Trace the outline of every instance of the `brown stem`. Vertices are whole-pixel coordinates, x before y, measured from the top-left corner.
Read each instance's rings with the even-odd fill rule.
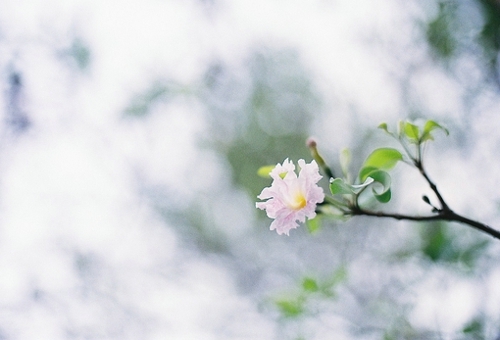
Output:
[[[428,183],[431,189],[435,194],[439,201],[441,206],[441,210],[446,212],[449,211],[451,212],[451,210],[445,201],[434,182],[430,179],[425,170],[421,161],[417,161],[416,163],[415,161],[415,165],[419,170],[421,174],[425,179]]]
[[[361,215],[379,217],[391,218],[399,220],[424,221],[441,221],[456,222],[468,225],[489,235],[495,238],[500,240],[500,232],[492,228],[487,225],[474,220],[469,219],[454,212],[448,208],[445,211],[444,209],[435,215],[425,216],[419,216],[390,213],[371,211],[365,210],[358,207],[353,209],[351,213],[354,215]]]
[[[425,170],[421,159],[413,159],[414,165],[420,172],[427,182],[439,201],[442,209],[437,209],[437,214],[428,216],[418,216],[390,213],[371,211],[365,210],[356,203],[351,209],[352,215],[360,215],[391,218],[399,220],[424,221],[443,221],[456,222],[468,225],[493,237],[500,240],[500,232],[483,223],[467,218],[456,213],[449,207],[435,184],[428,175]]]

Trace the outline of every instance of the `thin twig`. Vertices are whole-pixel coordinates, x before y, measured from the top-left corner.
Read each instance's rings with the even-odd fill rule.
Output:
[[[415,163],[415,165],[419,170],[421,174],[425,179],[428,183],[432,191],[434,192],[440,203],[442,212],[443,211],[451,211],[451,210],[445,201],[434,182],[430,179],[425,170],[421,161],[419,161]]]

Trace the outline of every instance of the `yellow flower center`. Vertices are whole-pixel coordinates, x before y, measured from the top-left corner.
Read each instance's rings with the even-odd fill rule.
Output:
[[[294,195],[293,200],[289,203],[289,207],[293,210],[299,210],[305,207],[307,203],[306,199],[302,192],[299,191]]]

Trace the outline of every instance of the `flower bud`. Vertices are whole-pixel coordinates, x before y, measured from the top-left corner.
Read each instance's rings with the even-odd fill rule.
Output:
[[[326,164],[323,158],[319,153],[317,149],[317,143],[315,138],[313,137],[309,137],[306,141],[306,145],[310,150],[312,157],[323,170],[326,175],[330,178],[331,178],[335,177],[333,173],[329,167]]]
[[[317,147],[317,143],[314,137],[310,137],[306,140],[306,144],[308,148],[315,148]]]

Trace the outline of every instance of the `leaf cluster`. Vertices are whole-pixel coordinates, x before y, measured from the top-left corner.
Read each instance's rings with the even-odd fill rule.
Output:
[[[447,135],[449,135],[449,131],[441,125],[433,120],[427,120],[421,127],[408,121],[400,121],[398,124],[398,128],[396,133],[389,131],[387,123],[382,123],[377,127],[383,130],[390,135],[399,140],[402,141],[406,139],[410,143],[418,145],[430,140],[434,140],[432,133],[434,130],[439,129],[443,131]]]
[[[359,209],[360,196],[369,188],[373,198],[380,203],[388,203],[392,196],[391,189],[392,181],[389,173],[400,161],[416,167],[421,167],[423,150],[423,146],[426,142],[434,140],[433,133],[437,130],[441,130],[448,136],[448,130],[433,120],[427,120],[421,126],[408,121],[400,121],[397,126],[397,130],[393,132],[389,130],[387,123],[383,123],[377,126],[398,141],[402,147],[401,151],[395,148],[386,147],[378,148],[371,152],[362,164],[359,170],[355,181],[351,180],[352,176],[349,171],[351,156],[347,149],[342,151],[340,157],[340,164],[342,169],[343,177],[331,178],[329,188],[333,197],[329,198],[328,203],[333,206],[344,215],[349,215]],[[328,214],[331,209],[321,206],[321,212]]]

